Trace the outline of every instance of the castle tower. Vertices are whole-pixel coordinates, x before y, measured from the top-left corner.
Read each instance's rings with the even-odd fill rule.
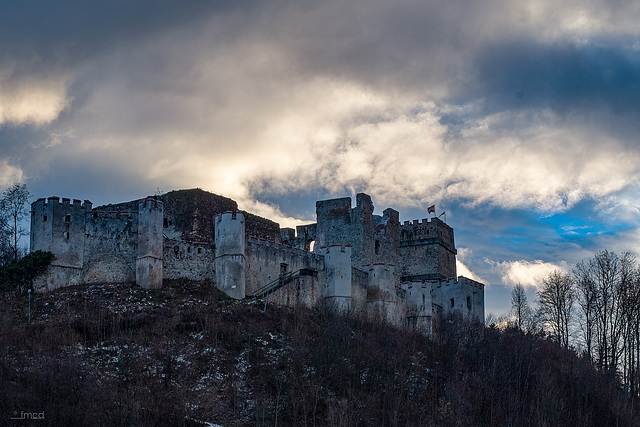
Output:
[[[341,246],[336,244],[325,249],[325,280],[322,290],[322,296],[325,301],[334,306],[339,311],[349,311],[351,307],[352,290],[351,289],[352,249],[350,245]]]
[[[32,252],[38,250],[50,251],[56,255],[52,265],[74,268],[82,268],[84,252],[85,214],[91,211],[92,203],[86,200],[84,206],[80,200],[74,199],[72,204],[70,199],[64,197],[61,203],[59,197],[50,197],[46,199],[39,199],[32,204],[31,215],[31,226],[32,230],[30,244]]]
[[[447,280],[440,281],[433,285],[432,292],[432,299],[433,303],[439,306],[444,314],[454,313],[455,314],[460,314],[465,317],[479,321],[484,323],[484,284],[461,276],[456,279],[452,278]]]
[[[215,216],[215,262],[216,286],[230,297],[237,299],[241,299],[245,298],[245,289],[246,285],[245,270],[245,221],[242,213],[238,212],[227,212]]]
[[[400,227],[400,237],[399,254],[402,261],[401,278],[403,282],[430,280],[438,280],[456,277],[456,252],[453,229],[438,218],[432,218],[431,220],[427,219],[410,221],[406,221]]]
[[[158,289],[162,287],[163,271],[163,203],[153,198],[147,198],[139,201],[138,216],[138,236],[136,266],[136,283],[140,286],[146,289]]]
[[[47,199],[41,198],[31,204],[31,226],[30,247],[31,253],[37,250],[50,251],[56,256],[51,264],[51,272],[46,281],[38,286],[51,290],[62,285],[67,286],[81,283],[84,257],[86,214],[92,210],[92,204],[88,201],[82,202],[76,199],[72,201],[64,197],[61,202],[59,197],[51,197]]]

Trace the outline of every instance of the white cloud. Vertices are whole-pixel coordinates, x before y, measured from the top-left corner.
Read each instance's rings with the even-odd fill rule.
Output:
[[[481,282],[486,284],[485,280],[472,272],[466,264],[466,260],[472,257],[472,250],[469,248],[462,248],[460,247],[456,249],[458,251],[456,259],[456,263],[457,275],[466,277],[476,281]]]
[[[404,207],[455,199],[510,208],[563,210],[586,197],[603,198],[620,192],[632,181],[640,178],[640,153],[626,148],[622,142],[569,116],[562,117],[550,110],[524,110],[485,114],[472,98],[448,105],[446,101],[452,87],[468,81],[477,48],[490,46],[508,36],[565,39],[595,31],[613,32],[618,15],[598,13],[609,6],[596,0],[587,7],[560,6],[548,0],[523,3],[495,0],[479,3],[401,1],[401,6],[359,1],[349,2],[349,13],[344,13],[344,2],[332,2],[273,11],[263,9],[215,16],[210,21],[113,46],[101,56],[85,60],[72,77],[28,81],[0,91],[0,122],[45,124],[54,120],[69,103],[67,88],[72,86],[83,99],[51,131],[48,147],[36,155],[49,159],[78,158],[82,164],[93,162],[129,171],[127,181],[134,172],[147,187],[180,188],[200,187],[249,202],[254,188],[268,187],[275,193],[321,188],[332,193],[367,191],[382,205]],[[463,122],[455,135],[442,117],[456,109]],[[624,4],[625,16],[638,16],[639,11],[631,4]]]
[[[24,174],[22,169],[9,163],[8,159],[0,159],[0,188],[8,187],[13,184],[17,182],[24,182]]]
[[[549,274],[556,270],[567,271],[568,267],[565,262],[555,263],[545,262],[541,260],[525,261],[527,260],[497,262],[490,260],[485,261],[491,265],[492,269],[501,276],[502,282],[507,285],[521,284],[526,287],[536,287],[541,285],[543,280],[547,278]]]
[[[14,76],[15,72],[12,66],[0,67],[0,124],[28,124],[41,125],[52,122],[69,105],[70,101],[67,96],[68,80],[63,77],[55,77],[41,78],[29,76]]]

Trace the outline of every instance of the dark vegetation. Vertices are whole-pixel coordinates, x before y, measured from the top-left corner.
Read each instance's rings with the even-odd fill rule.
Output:
[[[449,318],[436,323],[434,339],[378,322],[337,315],[326,309],[284,308],[251,303],[228,300],[208,284],[176,282],[156,291],[121,285],[71,287],[31,297],[31,324],[28,320],[26,293],[7,292],[0,294],[0,425],[11,425],[11,417],[25,413],[45,413],[38,425],[197,425],[196,419],[227,426],[262,425],[371,426],[488,425],[639,425],[637,402],[624,392],[615,379],[598,372],[586,358],[580,359],[553,340],[512,328],[500,330]],[[30,425],[23,419],[14,425]]]
[[[0,266],[0,291],[18,292],[30,289],[32,289],[33,280],[39,275],[45,272],[55,256],[50,252],[42,251],[38,250],[28,254],[16,261],[12,261]]]
[[[523,285],[516,285],[512,292],[512,312],[515,318],[510,323],[519,329],[536,333],[544,333],[563,347],[574,350],[592,363],[598,370],[611,377],[618,377],[628,394],[635,398],[640,398],[640,266],[632,253],[624,252],[620,254],[606,250],[595,253],[594,258],[578,263],[570,273],[557,270],[550,273],[537,288],[537,309],[533,309],[528,305]]]

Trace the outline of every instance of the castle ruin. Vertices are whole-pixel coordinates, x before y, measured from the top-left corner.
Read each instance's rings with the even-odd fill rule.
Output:
[[[234,200],[196,189],[175,191],[159,196],[119,204],[93,207],[91,202],[54,197],[37,199],[31,206],[31,251],[40,250],[50,251],[56,256],[49,269],[33,286],[37,292],[78,284],[116,283],[135,283],[144,288],[161,288],[164,280],[183,279],[209,282],[234,299],[259,298],[284,305],[328,303],[340,310],[372,316],[380,316],[395,324],[404,324],[429,332],[433,315],[454,313],[484,322],[484,285],[470,279],[456,276],[456,253],[453,229],[437,217],[400,223],[398,211],[390,208],[375,216],[371,197],[363,193],[357,194],[355,208],[349,197],[316,202],[317,223],[291,228],[280,228],[277,223],[240,210]]]

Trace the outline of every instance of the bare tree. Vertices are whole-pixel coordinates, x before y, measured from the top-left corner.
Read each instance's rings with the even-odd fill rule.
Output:
[[[515,324],[518,329],[525,330],[527,325],[529,324],[529,319],[531,315],[531,311],[524,288],[519,282],[514,287],[511,293],[512,314],[515,318]]]
[[[593,278],[588,264],[582,261],[573,269],[573,274],[576,286],[577,294],[577,299],[581,312],[582,318],[580,323],[585,347],[585,353],[590,361],[594,361],[593,344],[595,332],[596,318],[596,303],[598,298],[598,294],[595,282]]]
[[[2,221],[1,225],[5,234],[8,238],[13,260],[17,262],[19,255],[19,240],[26,232],[21,225],[22,221],[28,216],[29,211],[26,205],[29,197],[30,193],[26,184],[17,183],[4,191],[2,199],[0,201],[0,217]]]
[[[577,295],[572,278],[559,270],[554,270],[547,278],[543,280],[541,288],[537,292],[540,315],[544,323],[554,336],[559,344],[568,349],[569,343],[570,331],[569,329],[573,312],[574,303]]]

